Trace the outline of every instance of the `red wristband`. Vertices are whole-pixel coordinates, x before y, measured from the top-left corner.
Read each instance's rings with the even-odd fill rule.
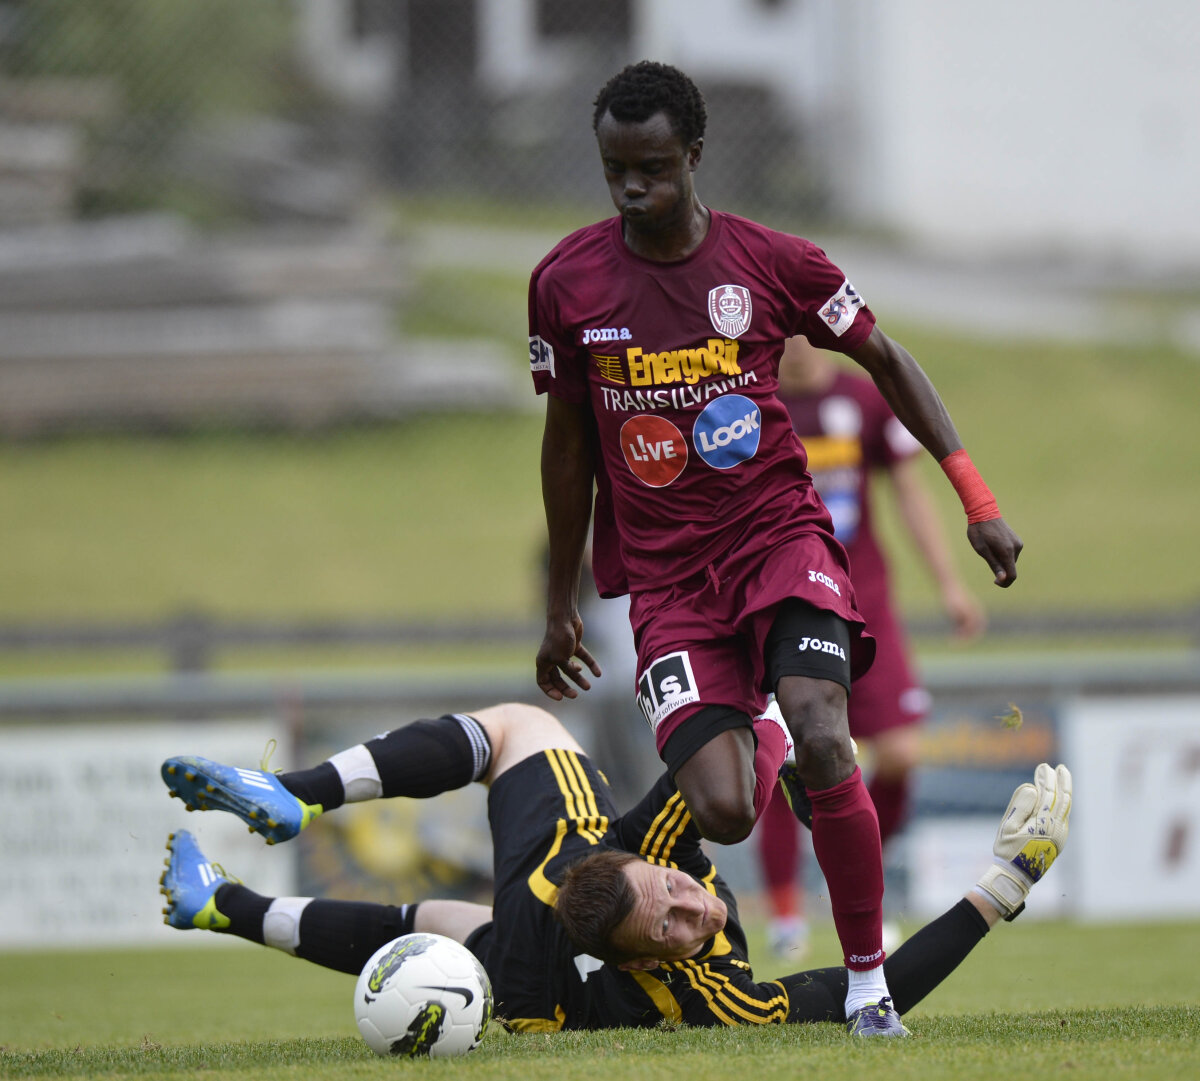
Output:
[[[994,497],[981,477],[965,449],[959,449],[942,459],[940,464],[960,498],[967,516],[968,525],[1000,518],[1001,515]]]

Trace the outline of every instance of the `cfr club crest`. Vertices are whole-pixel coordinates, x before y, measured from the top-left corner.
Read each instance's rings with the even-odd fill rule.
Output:
[[[751,294],[747,287],[727,284],[711,289],[708,296],[708,311],[711,323],[718,333],[725,337],[735,339],[745,332],[750,325],[752,314]]]

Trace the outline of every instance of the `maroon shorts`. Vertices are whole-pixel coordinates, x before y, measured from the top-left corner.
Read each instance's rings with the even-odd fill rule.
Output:
[[[920,723],[928,712],[930,701],[929,694],[914,677],[903,633],[889,605],[872,606],[867,613],[869,628],[876,642],[876,657],[869,670],[854,683],[848,706],[850,731],[855,738],[866,740],[886,730]]]
[[[874,642],[863,631],[863,619],[857,611],[844,551],[832,537],[819,531],[795,532],[779,537],[763,531],[695,576],[659,589],[640,591],[631,596],[630,615],[638,657],[638,703],[652,728],[660,754],[668,738],[683,723],[705,706],[724,706],[746,715],[746,724],[766,707],[764,647],[779,606],[791,597],[839,615],[851,628],[851,672],[855,679],[871,665]]]

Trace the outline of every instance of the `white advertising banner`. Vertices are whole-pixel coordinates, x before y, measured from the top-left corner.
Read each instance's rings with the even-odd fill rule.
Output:
[[[1164,696],[1073,700],[1063,708],[1060,731],[1064,760],[1071,768],[1076,786],[1067,857],[1074,879],[1073,913],[1096,920],[1194,917],[1200,914],[1200,696]]]
[[[993,843],[1005,807],[999,807],[993,816],[953,816],[919,819],[911,824],[905,842],[904,856],[909,872],[908,917],[931,919],[941,914],[962,898],[991,864]],[[1064,916],[1071,910],[1072,890],[1066,868],[1057,864],[1032,894],[1021,920]]]
[[[202,722],[0,726],[0,948],[176,943],[192,939],[211,941],[212,936],[182,934],[162,924],[163,898],[158,892],[168,833],[183,827],[191,830],[207,855],[262,894],[274,896],[294,894],[296,858],[287,845],[269,847],[233,815],[217,812],[188,814],[181,800],[169,798],[158,769],[169,755],[195,753],[237,765],[258,766],[269,738],[281,736],[279,721]],[[273,766],[290,765],[286,746],[279,747]]]

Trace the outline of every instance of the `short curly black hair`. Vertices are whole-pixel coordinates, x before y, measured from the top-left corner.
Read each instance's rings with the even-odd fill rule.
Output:
[[[640,123],[659,112],[664,112],[672,124],[672,129],[686,148],[704,137],[707,115],[704,99],[696,84],[684,73],[673,66],[653,61],[644,60],[627,66],[615,75],[601,88],[594,102],[593,127],[594,132],[607,111],[618,121]]]

